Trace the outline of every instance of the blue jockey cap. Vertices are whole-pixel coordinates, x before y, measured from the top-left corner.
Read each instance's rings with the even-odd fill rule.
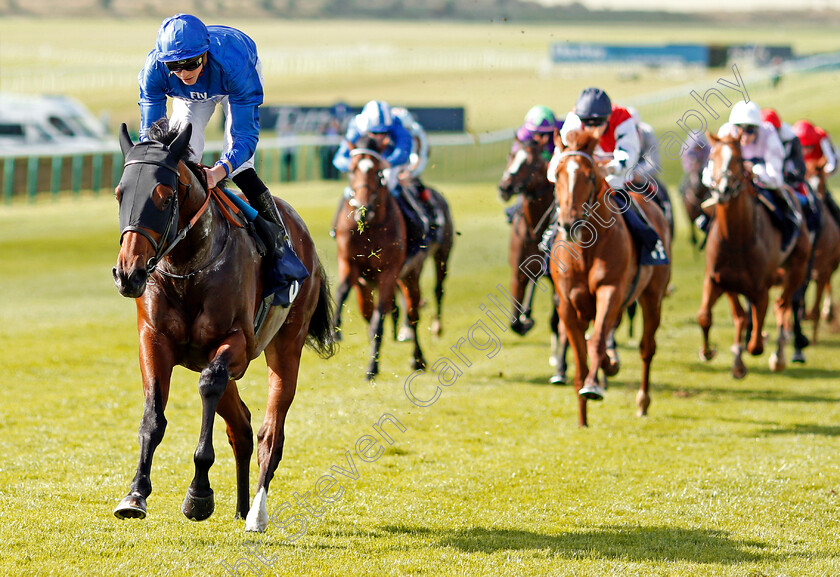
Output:
[[[199,56],[207,51],[210,45],[208,29],[197,17],[186,14],[178,14],[163,21],[158,34],[155,48],[157,52],[157,60],[161,62],[172,62],[190,59]]]
[[[389,132],[393,122],[393,116],[390,107],[386,102],[373,100],[367,103],[359,115],[358,127],[362,133],[380,133]]]
[[[598,88],[594,88],[590,87],[583,90],[578,99],[575,108],[575,112],[581,120],[592,119],[608,119],[612,112],[612,107],[610,99],[604,91]]]

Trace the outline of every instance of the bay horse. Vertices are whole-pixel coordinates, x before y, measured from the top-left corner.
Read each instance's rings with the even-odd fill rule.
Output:
[[[709,343],[709,333],[712,322],[712,307],[724,292],[729,298],[735,326],[732,373],[735,378],[743,378],[748,372],[742,358],[744,333],[747,325],[746,315],[737,295],[742,295],[749,301],[752,311],[752,329],[747,351],[754,356],[762,354],[764,345],[762,331],[769,302],[769,291],[774,284],[782,283],[782,292],[773,305],[778,328],[777,348],[768,361],[771,371],[782,371],[786,365],[784,348],[793,329],[794,312],[793,297],[805,279],[811,247],[809,237],[803,222],[798,240],[783,255],[781,249],[781,233],[772,223],[769,212],[762,208],[752,183],[751,175],[744,168],[739,135],[719,137],[706,133],[712,148],[710,153],[713,169],[711,196],[705,204],[716,211],[707,239],[705,272],[701,305],[697,315],[698,322],[703,332],[703,346],[699,356],[706,362],[716,355]]]
[[[379,358],[385,319],[395,305],[396,292],[398,285],[405,298],[408,323],[412,331],[414,348],[413,369],[424,369],[426,364],[419,342],[416,329],[419,322],[419,307],[421,298],[419,280],[426,252],[422,249],[409,259],[405,221],[396,200],[389,191],[383,172],[387,164],[381,154],[379,143],[375,138],[363,136],[350,151],[351,161],[348,171],[350,183],[349,191],[336,226],[336,235],[338,259],[338,281],[333,325],[339,340],[340,334],[342,307],[352,288],[356,287],[359,306],[363,317],[368,322],[371,345],[370,359],[366,372],[367,379],[372,380],[379,372]],[[374,289],[377,293],[374,303]]]
[[[831,327],[836,333],[840,328],[832,297],[831,286],[831,277],[840,265],[840,226],[829,210],[826,192],[825,158],[818,161],[806,161],[806,177],[816,195],[821,217],[821,229],[814,246],[812,276],[815,286],[815,296],[812,308],[806,315],[804,319],[813,321],[812,341],[817,343],[819,325],[821,320],[831,323]]]
[[[702,176],[703,166],[699,166],[684,175],[679,188],[688,219],[691,245],[696,249],[698,248],[698,241],[696,231],[697,227],[695,223],[696,219],[706,213],[702,207],[702,203],[709,199],[710,193],[709,189],[702,183]]]
[[[431,333],[438,338],[443,333],[442,314],[442,307],[444,292],[444,284],[448,271],[448,262],[453,248],[455,235],[454,224],[450,207],[445,197],[437,190],[422,183],[418,177],[402,186],[413,186],[420,191],[419,196],[428,195],[429,201],[439,211],[440,221],[434,225],[441,229],[436,233],[429,234],[440,237],[428,243],[426,261],[431,261],[435,272],[435,286],[434,290],[436,307],[431,326]],[[413,331],[407,317],[396,340],[413,342],[414,338]],[[392,312],[395,328],[399,325],[400,309],[396,305]]]
[[[533,138],[521,143],[517,150],[508,155],[507,164],[497,187],[501,200],[506,202],[516,195],[521,199],[521,206],[513,213],[508,252],[508,261],[511,268],[510,291],[516,303],[521,303],[521,309],[512,305],[510,328],[516,333],[523,336],[533,328],[532,310],[537,280],[544,272],[545,255],[539,248],[539,244],[546,230],[552,221],[555,204],[552,184],[547,177],[548,161],[543,157],[542,148]],[[550,364],[556,367],[556,372],[549,380],[554,384],[566,383],[566,355],[568,341],[557,313],[556,302],[552,302],[552,315],[549,322],[552,338]]]
[[[134,145],[123,123],[119,140],[126,164],[115,192],[120,208],[121,246],[113,277],[120,294],[136,301],[140,365],[145,401],[139,432],[140,458],[129,492],[113,512],[119,518],[145,518],[151,487],[150,474],[153,454],[163,438],[167,423],[165,415],[173,367],[179,365],[200,373],[198,388],[202,403],[201,431],[194,456],[195,474],[182,506],[185,517],[204,521],[216,508],[208,474],[215,458],[212,441],[215,412],[225,420],[236,463],[237,487],[236,518],[246,518],[245,531],[263,531],[269,519],[266,508],[267,491],[283,453],[285,419],[295,393],[302,348],[307,343],[325,358],[333,353],[330,294],[326,276],[304,222],[288,204],[275,198],[286,225],[293,249],[311,275],[300,283],[290,307],[270,307],[259,329],[255,331],[255,315],[263,298],[262,260],[243,222],[224,206],[223,191],[207,191],[202,169],[188,160],[191,125],[181,130],[169,130],[163,120],[151,128],[148,141]],[[249,511],[249,467],[254,445],[249,409],[239,396],[236,381],[243,376],[251,361],[264,352],[268,368],[268,398],[264,423],[257,434],[259,471],[257,493]]]
[[[593,155],[603,128],[585,128],[567,133],[568,148],[556,132],[554,141],[560,156],[556,172],[555,191],[559,231],[552,247],[550,271],[559,299],[558,314],[566,329],[576,363],[575,388],[578,394],[579,426],[587,426],[587,399],[602,400],[604,392],[598,378],[598,370],[602,368],[605,376],[618,372],[618,362],[607,357],[607,341],[630,302],[639,301],[643,312],[643,334],[639,345],[643,365],[640,386],[636,399],[639,417],[646,415],[650,402],[649,390],[651,365],[656,349],[655,333],[660,323],[661,306],[670,278],[670,264],[657,266],[639,265],[639,252],[622,217],[609,209],[611,189]],[[644,196],[629,191],[659,235],[666,255],[670,258],[670,235],[664,214],[656,203],[644,201]],[[594,327],[587,342],[586,332],[591,323]],[[590,220],[598,221],[597,228]]]

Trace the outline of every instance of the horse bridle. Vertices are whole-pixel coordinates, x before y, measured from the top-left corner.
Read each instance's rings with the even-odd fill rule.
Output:
[[[595,199],[598,191],[596,177],[597,165],[595,159],[589,154],[583,151],[571,150],[565,150],[558,155],[560,159],[570,156],[579,156],[585,158],[592,164],[593,170],[589,178],[591,186],[590,194],[585,206],[591,207],[593,202]],[[583,221],[588,222],[591,211],[584,210],[584,216]],[[556,218],[559,217],[559,212],[560,208],[558,205]]]
[[[726,186],[721,190],[716,186],[710,187],[711,197],[702,203],[700,207],[708,208],[722,202],[728,202],[738,197],[746,186],[746,178],[736,179],[734,171],[728,167],[722,176],[718,178],[716,184],[724,178],[726,179]],[[730,186],[733,182],[737,183],[734,187]],[[743,163],[743,158],[738,161]]]
[[[371,197],[375,202],[377,198],[377,190],[366,183],[357,187],[348,187],[349,194],[346,194],[349,204],[356,212],[363,208],[365,217],[373,219],[375,215],[375,211],[367,206],[359,202],[356,197],[359,191],[366,189],[371,193]],[[367,155],[375,158],[382,163],[386,162],[383,156],[374,150],[363,148],[356,148],[350,151],[350,157],[354,156]],[[382,187],[387,187],[387,183],[381,168],[378,173]]]
[[[208,207],[211,195],[208,189],[205,200],[200,208],[183,229],[177,231],[172,242],[167,242],[170,232],[178,214],[179,191],[177,188],[170,204],[170,211],[164,231],[161,236],[160,244],[144,229],[138,226],[127,226],[121,233],[121,238],[130,231],[140,234],[148,240],[155,251],[155,253],[145,265],[146,275],[151,275],[156,269],[161,260],[167,256],[175,247],[185,237]],[[176,184],[185,188],[185,197],[189,195],[193,183],[184,183],[180,181],[180,175],[176,167],[160,161],[140,159],[124,162],[124,168],[130,165],[141,164],[155,165],[175,173]],[[166,273],[161,268],[161,272],[170,276],[179,276]],[[206,269],[206,265],[200,269]]]

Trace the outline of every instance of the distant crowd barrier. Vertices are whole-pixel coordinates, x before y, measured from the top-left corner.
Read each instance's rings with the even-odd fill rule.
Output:
[[[33,199],[46,194],[56,197],[67,193],[76,195],[89,190],[95,195],[105,189],[109,192],[117,185],[122,174],[123,156],[115,142],[106,144],[99,149],[77,151],[51,150],[47,148],[23,151],[0,151],[0,179],[3,201],[8,204],[17,199]],[[478,180],[500,176],[513,136],[513,128],[475,135],[467,133],[430,136],[430,159],[424,177],[432,179]],[[294,182],[324,180],[336,180],[342,178],[332,165],[332,158],[340,143],[339,136],[294,135],[279,137],[261,137],[255,161],[256,168],[265,182]],[[222,142],[207,142],[203,164],[212,165],[220,154]]]

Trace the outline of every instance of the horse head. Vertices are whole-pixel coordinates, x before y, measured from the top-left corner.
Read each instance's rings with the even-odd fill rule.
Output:
[[[725,205],[738,196],[748,184],[750,177],[744,167],[739,134],[719,137],[710,133],[706,133],[711,147],[710,153],[711,175],[710,198],[702,204],[705,208],[717,204]]]
[[[134,144],[129,136],[126,125],[122,124],[120,134],[120,145],[125,159],[123,173],[114,195],[119,203],[120,241],[121,246],[117,264],[112,271],[115,284],[123,296],[137,298],[144,293],[148,277],[159,261],[173,245],[179,225],[180,217],[180,206],[186,199],[179,199],[179,188],[183,188],[185,196],[189,193],[192,176],[181,161],[189,152],[189,142],[192,130],[190,125],[175,134],[169,145],[154,139],[155,132],[150,131],[151,140]]]
[[[587,220],[591,209],[605,184],[604,179],[593,156],[594,150],[599,140],[601,131],[597,128],[583,128],[569,132],[566,136],[568,145],[563,142],[559,133],[555,135],[555,145],[559,151],[559,159],[555,174],[555,193],[557,204],[557,221],[568,234],[578,222]]]
[[[534,190],[540,182],[541,177],[545,181],[546,167],[546,162],[542,155],[541,147],[535,140],[530,139],[524,142],[518,140],[515,148],[508,156],[507,165],[501,179],[498,184],[499,197],[504,201],[508,201],[512,196],[519,194],[526,195]]]
[[[378,141],[373,137],[364,136],[357,141],[350,151],[351,163],[348,171],[350,182],[350,197],[347,201],[353,209],[353,217],[356,223],[360,225],[370,224],[376,216],[376,210],[380,203],[385,199],[384,195],[387,191],[387,183],[382,170],[387,166],[387,161],[383,158]]]

